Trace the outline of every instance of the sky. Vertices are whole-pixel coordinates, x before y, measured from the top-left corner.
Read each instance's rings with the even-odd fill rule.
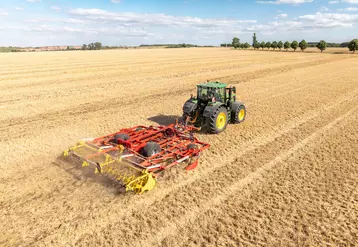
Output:
[[[255,31],[258,41],[298,40],[317,41],[323,39],[329,42],[338,42],[349,41],[354,38],[358,38],[358,0],[186,0],[38,0],[0,0],[0,46],[36,46],[59,45],[80,45],[98,41],[106,45],[129,45],[152,44],[187,43],[202,45],[217,45],[231,42],[232,38],[236,36],[243,42],[252,43],[252,36]]]

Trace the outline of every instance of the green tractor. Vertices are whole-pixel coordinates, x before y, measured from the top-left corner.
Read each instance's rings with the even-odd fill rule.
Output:
[[[228,123],[238,124],[244,121],[246,116],[246,109],[243,103],[239,102],[236,102],[236,87],[227,87],[226,84],[218,82],[208,82],[206,83],[197,85],[197,97],[192,96],[183,106],[183,119],[185,124],[191,124],[208,132],[216,134],[225,130]]]

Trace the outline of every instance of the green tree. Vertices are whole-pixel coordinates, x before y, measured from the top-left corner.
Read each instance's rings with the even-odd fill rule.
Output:
[[[291,47],[295,52],[298,47],[298,43],[295,39],[291,44]]]
[[[256,33],[254,33],[253,36],[253,41],[252,46],[255,47],[255,45],[257,42]]]
[[[299,46],[302,52],[303,51],[308,47],[308,46],[307,42],[304,40],[302,40],[299,44]]]
[[[260,48],[260,44],[257,40],[254,46],[254,49],[259,49]]]
[[[291,47],[291,43],[288,41],[287,40],[284,44],[284,50],[285,48],[287,52],[290,47]]]
[[[99,50],[102,49],[102,43],[98,42],[97,42],[95,43],[94,44],[95,50]]]
[[[87,50],[87,45],[85,44],[83,44],[81,49],[83,50]]]
[[[267,42],[266,45],[266,49],[267,47],[269,51],[271,47],[271,42]]]
[[[277,47],[277,42],[275,41],[273,42],[272,42],[271,46],[273,49],[274,51]]]
[[[358,51],[358,39],[354,39],[349,43],[348,47],[350,52],[351,50],[354,54],[357,49]]]
[[[263,50],[266,46],[266,44],[263,40],[260,45],[260,46],[262,49]]]
[[[246,49],[250,48],[250,45],[247,41],[244,45],[245,50]]]
[[[246,48],[244,46],[244,43],[240,43],[240,48],[242,49]]]
[[[327,43],[323,40],[321,40],[321,41],[317,43],[316,47],[321,51],[321,53],[326,49],[327,45]]]
[[[90,50],[94,50],[94,43],[90,43],[89,45],[88,43],[88,49]]]
[[[232,46],[236,49],[237,48],[239,48],[240,43],[240,39],[236,37],[234,37],[232,42]]]
[[[283,42],[281,41],[280,40],[277,44],[277,46],[280,50],[280,52],[283,46]]]

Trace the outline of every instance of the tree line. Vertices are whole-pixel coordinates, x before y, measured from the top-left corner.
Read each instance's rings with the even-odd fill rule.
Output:
[[[183,43],[179,43],[181,44],[142,44],[138,47],[156,47],[173,48],[181,48],[204,47],[213,47],[215,46],[207,45],[199,45]]]
[[[300,42],[299,42],[295,40],[291,42],[287,41],[284,43],[281,41],[266,42],[264,41],[260,42],[256,41],[253,46],[254,48],[259,50],[261,48],[262,50],[267,48],[269,51],[272,47],[273,50],[279,49],[280,50],[285,49],[287,52],[289,48],[293,49],[295,51],[299,48],[303,51],[308,48],[308,43],[304,40],[303,40]],[[320,45],[316,47],[318,48],[322,51],[325,49],[326,45],[325,41],[320,41],[318,44]]]
[[[101,50],[102,48],[102,43],[98,42],[94,42],[96,43],[91,43],[87,45],[88,44],[83,44],[82,46],[82,50]]]
[[[296,51],[299,47],[301,51],[305,51],[308,47],[312,47],[304,40],[303,40],[299,42],[295,40],[291,42],[287,41],[284,43],[281,41],[275,42],[277,41],[269,42],[261,42],[261,43],[257,41],[253,44],[254,49],[260,49],[260,47],[263,51],[266,47],[269,51],[271,47],[274,51],[275,50],[277,49],[282,50],[283,47],[287,52],[290,48]],[[319,49],[322,53],[329,46],[325,40],[322,40],[316,43],[315,42],[315,47]],[[353,39],[352,41],[348,43],[348,49],[354,53],[357,49],[358,51],[358,39]]]
[[[299,47],[301,51],[305,51],[309,47],[317,47],[322,53],[328,47],[333,47],[331,43],[327,43],[324,39],[316,43],[314,42],[307,42],[303,40],[299,42],[295,40],[291,42],[287,41],[283,43],[282,41],[265,42],[265,41],[260,42],[257,40],[256,33],[254,33],[252,47],[258,50],[261,48],[262,50],[266,49],[270,50],[271,49],[275,50],[278,49],[281,51],[283,49],[287,51],[292,48],[295,52]],[[240,43],[240,38],[234,37],[231,44],[221,44],[222,47],[234,47],[235,49],[240,48],[244,48],[246,49],[252,46],[247,43]],[[343,43],[342,42],[341,47],[348,47],[349,51],[355,52],[358,48],[358,39],[353,39],[352,41]]]
[[[236,37],[234,37],[232,43],[228,44],[230,43],[221,44],[222,47],[234,47],[236,49],[240,48],[243,49],[247,49],[251,47],[251,45],[250,44],[246,42],[247,43],[240,43],[240,39]]]

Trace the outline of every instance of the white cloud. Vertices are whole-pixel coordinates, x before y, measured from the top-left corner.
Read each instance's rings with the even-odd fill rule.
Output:
[[[50,8],[53,10],[57,11],[55,12],[60,12],[61,10],[61,8],[57,6],[51,6]]]
[[[330,1],[327,3],[332,4],[338,4],[340,2],[338,1]]]
[[[244,29],[248,32],[256,32],[260,33],[264,35],[272,35],[276,33],[280,34],[292,32],[294,33],[301,32],[311,32],[315,30],[329,29],[340,28],[351,28],[354,24],[358,23],[358,15],[354,15],[333,13],[325,13],[317,12],[316,14],[310,15],[305,15],[301,16],[294,20],[287,20],[279,19],[275,21],[265,24],[256,24]]]
[[[0,9],[0,16],[8,16],[8,13],[5,11]]]
[[[278,17],[282,18],[286,18],[289,16],[285,13],[281,13],[283,14],[279,14]]]
[[[276,21],[265,24],[254,25],[245,29],[249,32],[257,32],[266,35],[270,35],[275,34],[277,33],[281,35],[284,33],[295,32],[293,33],[302,32],[310,32],[314,30],[323,29],[339,28],[346,27],[351,27],[351,25],[349,24],[343,23],[310,23],[302,21]]]
[[[318,12],[310,15],[303,15],[293,20],[288,20],[288,14],[281,12],[278,14],[273,22],[263,24],[253,20],[219,19],[208,19],[195,17],[181,16],[173,16],[160,13],[149,13],[113,12],[100,9],[84,9],[80,8],[70,10],[69,13],[72,18],[62,19],[39,19],[27,20],[27,22],[42,23],[53,23],[58,22],[65,23],[69,23],[77,25],[89,24],[81,27],[71,26],[71,29],[65,28],[60,29],[47,26],[34,30],[49,32],[79,32],[87,34],[98,34],[125,38],[128,37],[148,37],[151,35],[160,36],[164,33],[172,33],[179,39],[180,35],[184,35],[183,40],[188,43],[194,37],[229,37],[255,31],[265,35],[277,33],[284,33],[302,31],[309,31],[322,29],[343,28],[348,28],[353,26],[353,24],[358,23],[358,15],[354,15]]]
[[[15,10],[19,11],[23,11],[25,9],[20,7],[15,7]]]
[[[45,25],[41,25],[40,27],[28,28],[29,27],[17,28],[11,28],[20,31],[27,31],[34,32],[32,31],[39,32],[55,32],[53,33],[60,32],[69,32],[74,33],[72,32],[82,33],[86,33],[86,31],[82,29],[70,27],[52,27]]]
[[[41,0],[25,0],[28,2],[32,3],[41,2]]]
[[[66,18],[68,19],[64,19],[63,22],[77,24],[84,24],[88,22],[85,20],[70,18]]]
[[[105,44],[119,44],[164,43],[179,43],[216,44],[232,39],[232,37],[237,36],[246,41],[250,40],[253,32],[257,32],[261,36],[276,34],[283,38],[304,38],[304,33],[311,32],[306,38],[311,37],[315,38],[314,33],[325,39],[333,38],[331,30],[338,28],[350,28],[358,24],[358,16],[353,13],[333,13],[321,11],[313,14],[302,15],[296,18],[281,11],[274,12],[276,16],[274,21],[268,23],[264,22],[259,23],[255,20],[204,18],[189,16],[176,16],[159,13],[140,13],[107,11],[103,9],[91,9],[77,8],[64,13],[67,17],[54,17],[30,19],[23,22],[14,27],[2,27],[14,33],[6,42],[10,43],[15,41],[26,45],[30,42],[42,42],[49,44],[70,42],[74,44],[86,43],[99,40]],[[29,32],[29,37],[33,37],[32,41],[20,39],[16,40],[15,36],[22,37],[24,31]],[[56,37],[50,42],[46,37]],[[338,41],[343,36],[335,37]],[[351,29],[351,33],[358,29]]]
[[[324,6],[321,6],[320,9],[320,11],[325,12],[326,12],[330,11],[330,9]]]
[[[276,19],[283,19],[288,17],[289,16],[285,13],[279,12],[282,14],[278,14],[275,18]]]
[[[85,18],[85,19],[94,21],[113,22],[125,26],[132,26],[136,25],[141,26],[162,26],[166,27],[170,26],[177,27],[200,27],[204,28],[219,27],[234,27],[240,24],[255,23],[258,21],[254,20],[247,20],[225,19],[205,19],[196,17],[182,16],[173,16],[160,13],[154,13],[148,14],[144,13],[120,12],[110,12],[105,10],[99,9],[84,9],[80,8],[70,10],[69,13],[75,16]]]
[[[264,0],[266,1],[256,1],[256,3],[263,4],[290,4],[295,5],[300,4],[313,2],[313,0],[277,0],[273,1],[269,0]]]
[[[57,22],[60,23],[64,23],[81,24],[85,24],[89,22],[85,20],[71,18],[61,19],[45,19],[37,18],[35,19],[31,19],[25,20],[25,22],[32,23],[48,23],[46,22],[53,23]]]
[[[328,28],[333,27],[352,27],[354,23],[358,23],[358,15],[345,14],[337,13],[325,13],[317,12],[316,14],[310,15],[304,15],[299,17],[300,20],[306,21],[311,24],[312,24],[313,27]]]
[[[8,30],[19,36],[24,31],[29,32],[34,39],[47,44],[53,44],[56,40],[43,40],[43,37],[48,37],[52,36],[56,37],[57,42],[85,43],[98,40],[106,44],[134,44],[163,42],[166,43],[187,43],[194,42],[204,44],[215,44],[227,39],[229,40],[236,35],[244,35],[245,29],[258,22],[255,20],[250,20],[203,18],[184,16],[175,16],[158,13],[144,13],[114,12],[101,9],[73,9],[68,12],[68,18],[35,18],[26,20],[14,27],[7,27]],[[24,41],[16,41],[27,44],[31,41],[28,40]]]
[[[133,28],[129,29],[121,27],[113,28],[104,27],[98,28],[91,28],[87,29],[70,27],[66,26],[62,27],[55,27],[46,25],[42,25],[37,27],[12,27],[14,26],[6,27],[0,27],[0,29],[20,31],[21,32],[25,31],[29,32],[44,33],[63,34],[70,33],[74,33],[90,35],[94,35],[96,36],[100,34],[102,35],[117,36],[117,35],[127,37],[145,37],[154,36],[154,34],[140,28]]]
[[[120,0],[111,0],[112,3],[120,3]]]
[[[349,8],[339,9],[339,11],[347,11],[351,12],[358,11],[358,8],[356,7],[347,7]]]
[[[358,4],[358,0],[342,0],[343,2],[353,4]]]

